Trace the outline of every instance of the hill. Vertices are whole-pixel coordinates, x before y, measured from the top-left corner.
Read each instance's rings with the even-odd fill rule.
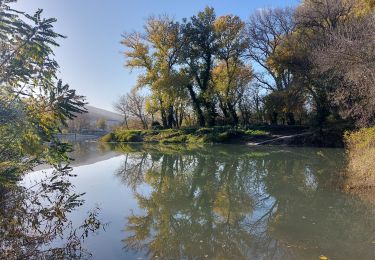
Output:
[[[90,120],[91,121],[95,121],[102,118],[109,120],[118,121],[119,123],[123,121],[123,117],[120,114],[116,113],[106,110],[92,106],[88,106],[90,105],[86,106],[88,112],[87,114]]]

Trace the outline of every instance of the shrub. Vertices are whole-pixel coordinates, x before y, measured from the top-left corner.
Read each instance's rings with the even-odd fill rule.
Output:
[[[187,136],[183,135],[184,136],[177,136],[167,139],[160,140],[162,141],[160,142],[166,144],[169,143],[185,143],[187,140]]]
[[[226,126],[214,126],[214,128],[213,128],[215,132],[224,132],[229,130],[233,127],[228,125]]]
[[[348,160],[349,165],[347,173],[347,186],[352,188],[375,187],[375,125],[374,127],[361,129],[358,131],[345,134],[345,142],[347,150]]]
[[[119,142],[138,142],[142,141],[142,137],[141,135],[142,131],[136,130],[126,130],[124,131],[120,131],[115,133],[116,137],[116,140]]]
[[[159,130],[163,129],[163,128],[159,122],[157,121],[153,121],[151,124],[151,129],[154,130]]]
[[[268,132],[261,130],[249,130],[245,131],[246,136],[247,135],[256,136],[267,135],[268,133]]]
[[[228,132],[226,132],[222,133],[218,134],[218,135],[215,141],[220,142],[224,142],[228,140],[231,136],[232,135]]]
[[[114,133],[111,133],[107,134],[100,138],[100,141],[103,142],[112,142],[116,141],[115,138],[115,137]]]
[[[345,133],[345,142],[348,148],[357,150],[375,147],[375,130],[375,126],[373,127],[360,129],[359,131],[353,132],[349,132]]]
[[[214,128],[201,128],[197,130],[196,133],[196,134],[200,135],[209,134],[213,132],[214,130]]]

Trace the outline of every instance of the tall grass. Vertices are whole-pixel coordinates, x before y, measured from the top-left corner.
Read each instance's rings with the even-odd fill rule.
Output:
[[[374,127],[361,129],[355,132],[345,133],[345,140],[347,151],[349,165],[347,175],[347,187],[357,189],[375,187],[375,125]]]

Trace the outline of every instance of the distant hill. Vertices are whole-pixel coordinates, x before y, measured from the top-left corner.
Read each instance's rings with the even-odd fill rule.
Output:
[[[94,133],[91,131],[99,131],[103,132],[110,130],[114,127],[121,125],[123,123],[123,119],[122,115],[103,109],[92,106],[86,106],[87,109],[87,113],[77,114],[75,118],[67,122],[67,128],[66,130],[70,133],[79,133],[83,134]],[[98,119],[105,119],[105,125],[101,127],[98,126]]]
[[[118,121],[119,123],[123,121],[123,117],[119,114],[106,110],[92,106],[87,105],[86,107],[88,111],[88,116],[90,120],[91,121],[95,121],[102,118],[109,120]]]

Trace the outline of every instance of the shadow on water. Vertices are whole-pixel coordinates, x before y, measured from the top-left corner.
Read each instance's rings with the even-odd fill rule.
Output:
[[[326,255],[334,259],[373,259],[375,251],[375,221],[374,212],[370,205],[359,199],[339,192],[338,187],[344,160],[343,151],[334,149],[274,148],[253,148],[235,145],[218,145],[199,147],[147,145],[120,145],[116,149],[124,154],[124,159],[116,174],[125,185],[131,187],[142,213],[127,216],[125,228],[127,234],[123,241],[126,249],[144,253],[147,258],[179,259],[316,259],[321,255]],[[142,188],[145,184],[150,188],[150,192],[145,193]]]

